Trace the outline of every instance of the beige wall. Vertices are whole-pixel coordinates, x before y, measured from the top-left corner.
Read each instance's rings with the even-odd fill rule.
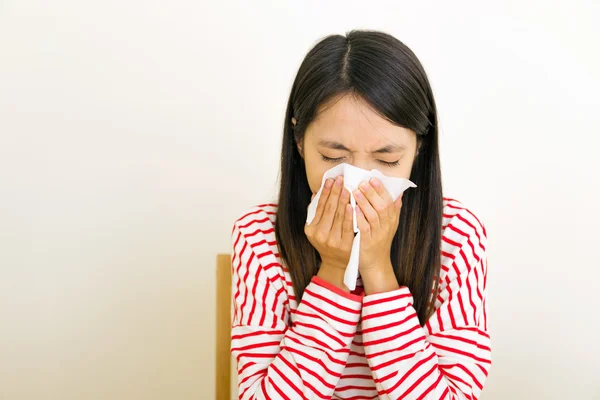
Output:
[[[422,60],[430,76],[438,102],[446,195],[463,201],[485,221],[489,233],[490,309],[494,363],[484,399],[582,399],[600,395],[598,377],[598,319],[592,319],[600,305],[594,288],[600,277],[597,253],[598,201],[598,103],[600,62],[596,51],[598,4],[581,1],[552,7],[540,2],[503,2],[488,9],[478,3],[344,2],[266,2],[144,1],[6,0],[0,3],[0,400],[163,399],[211,399],[214,394],[214,303],[215,253],[228,251],[232,220],[251,205],[274,199],[282,119],[292,78],[307,49],[323,35],[363,27],[387,30],[408,43]]]

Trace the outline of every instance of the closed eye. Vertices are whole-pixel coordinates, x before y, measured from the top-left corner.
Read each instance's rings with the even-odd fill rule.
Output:
[[[340,162],[345,157],[333,158],[327,157],[323,155],[322,156],[323,161],[334,163]],[[381,160],[376,160],[383,165],[391,167],[398,166],[399,164],[399,160],[397,160],[393,162],[388,162]]]
[[[343,158],[344,157],[334,158],[327,157],[323,155],[322,154],[322,159],[327,162],[330,162],[335,163],[341,161]]]

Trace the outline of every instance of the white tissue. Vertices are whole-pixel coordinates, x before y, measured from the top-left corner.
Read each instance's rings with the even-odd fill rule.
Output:
[[[318,202],[326,179],[336,177],[342,175],[344,179],[344,186],[350,191],[350,203],[353,209],[353,229],[356,234],[353,241],[349,262],[345,271],[344,280],[344,284],[351,290],[355,289],[358,276],[360,241],[360,232],[358,228],[356,214],[356,201],[354,197],[353,192],[363,180],[367,181],[373,177],[377,177],[382,182],[394,201],[409,187],[418,187],[413,182],[407,179],[386,176],[378,170],[374,169],[368,170],[362,169],[346,163],[342,163],[326,171],[323,176],[321,186],[308,207],[307,214],[307,221],[308,225],[314,219]]]

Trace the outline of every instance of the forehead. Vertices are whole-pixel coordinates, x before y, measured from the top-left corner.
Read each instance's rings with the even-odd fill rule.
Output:
[[[319,109],[316,117],[307,128],[306,134],[308,138],[316,143],[324,140],[340,142],[349,147],[379,147],[391,144],[398,145],[408,145],[415,139],[415,135],[412,131],[394,124],[378,114],[368,103],[359,97],[347,94],[333,100]]]

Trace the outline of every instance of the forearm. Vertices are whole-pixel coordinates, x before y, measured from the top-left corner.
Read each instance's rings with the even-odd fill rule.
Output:
[[[344,369],[350,350],[350,344],[355,335],[360,315],[361,297],[344,292],[315,276],[307,287],[297,308],[294,312],[293,324],[289,327],[285,327],[270,310],[269,304],[258,303],[255,312],[266,315],[263,324],[255,325],[235,320],[232,332],[232,354],[237,358],[240,399],[290,398],[295,399],[318,397],[323,398],[330,398]],[[278,322],[275,329],[271,328],[271,320]]]

